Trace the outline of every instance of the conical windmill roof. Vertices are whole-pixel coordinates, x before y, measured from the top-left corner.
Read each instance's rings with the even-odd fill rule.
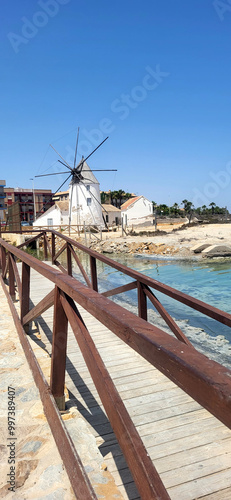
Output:
[[[99,184],[99,183],[95,176],[91,170],[89,166],[86,162],[84,162],[82,172],[83,179],[81,180],[81,184],[82,183],[86,185],[90,183],[95,184]]]

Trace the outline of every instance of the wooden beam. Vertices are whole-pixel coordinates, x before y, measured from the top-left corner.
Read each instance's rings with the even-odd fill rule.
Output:
[[[67,271],[68,275],[72,276],[72,265],[71,254],[70,245],[68,242],[67,247]]]
[[[36,318],[41,315],[48,309],[53,306],[54,302],[54,290],[50,292],[35,306],[24,316],[22,321],[23,325],[28,323],[32,321]]]
[[[51,371],[50,378],[50,383],[51,391],[55,399],[60,410],[65,410],[65,397],[64,393],[65,377],[66,356],[67,342],[67,336],[68,322],[66,314],[63,308],[63,305],[60,299],[60,290],[55,286],[54,303],[54,313],[52,341]]]
[[[97,272],[96,258],[92,256],[90,256],[90,260],[91,276],[92,286],[93,290],[98,291],[98,287]]]
[[[40,233],[33,237],[27,240],[23,243],[17,246],[18,249],[19,247],[19,249],[25,246],[27,246],[32,242],[42,236],[43,234],[41,231]]]
[[[157,310],[170,328],[171,330],[178,339],[188,345],[190,345],[193,347],[191,343],[184,334],[178,326],[173,319],[160,302],[150,289],[148,287],[144,286],[144,291],[145,293],[152,303]]]
[[[13,254],[10,254],[10,257],[12,265],[14,271],[14,275],[16,282],[18,290],[19,298],[19,299],[21,303],[22,295],[22,286],[17,265],[15,261],[15,258]]]
[[[139,317],[147,321],[147,302],[146,295],[144,292],[144,287],[142,283],[138,281],[137,283],[138,301],[138,313]]]
[[[22,323],[24,317],[29,311],[30,290],[30,266],[24,262],[22,262],[22,294],[21,307],[21,311],[20,318],[21,316],[21,321]],[[27,334],[28,333],[29,327],[28,323],[27,325],[23,325],[25,330]]]
[[[67,245],[67,243],[65,243],[61,249],[56,253],[54,257],[54,261],[58,260],[57,259],[61,254],[65,249],[66,251]]]
[[[52,251],[51,249],[52,264],[54,264],[55,250],[55,236],[52,232],[51,235],[51,247]]]
[[[81,263],[72,246],[73,245],[70,245],[70,249],[73,257],[81,272],[87,284],[90,288],[92,287],[91,282],[87,275],[87,274],[84,269]]]
[[[132,290],[136,288],[137,288],[137,282],[135,281],[127,284],[102,293],[101,295],[102,295],[105,297],[107,297],[115,295]]]
[[[14,268],[13,268],[11,255],[9,252],[8,256],[9,262],[9,293],[13,301],[14,300],[15,300],[16,295],[15,292],[15,283]]]

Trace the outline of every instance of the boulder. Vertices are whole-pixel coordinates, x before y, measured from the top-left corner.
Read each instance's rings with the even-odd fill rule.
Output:
[[[210,257],[231,256],[231,246],[225,245],[211,245],[203,250],[202,253],[203,257]]]
[[[196,245],[191,248],[191,252],[192,251],[195,253],[200,253],[205,249],[210,246],[211,246],[211,243],[197,243]]]

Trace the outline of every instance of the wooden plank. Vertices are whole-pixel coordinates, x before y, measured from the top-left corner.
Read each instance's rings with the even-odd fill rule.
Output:
[[[225,488],[227,489],[220,490],[214,493],[204,496],[196,497],[198,498],[194,500],[230,500],[231,496],[231,488]]]
[[[231,487],[231,468],[205,477],[199,478],[198,477],[196,481],[186,482],[184,484],[168,489],[172,500],[179,500],[179,498],[184,498],[184,500],[193,500],[201,494],[201,490],[205,494],[209,494],[215,491],[229,487]]]

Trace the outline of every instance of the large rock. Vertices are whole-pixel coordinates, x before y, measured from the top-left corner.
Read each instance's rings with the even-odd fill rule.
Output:
[[[210,257],[227,256],[231,256],[231,246],[225,245],[211,245],[203,250],[202,253],[203,257]]]
[[[211,246],[211,243],[197,243],[196,245],[191,248],[191,252],[192,251],[195,253],[199,253],[201,252],[208,247]]]

